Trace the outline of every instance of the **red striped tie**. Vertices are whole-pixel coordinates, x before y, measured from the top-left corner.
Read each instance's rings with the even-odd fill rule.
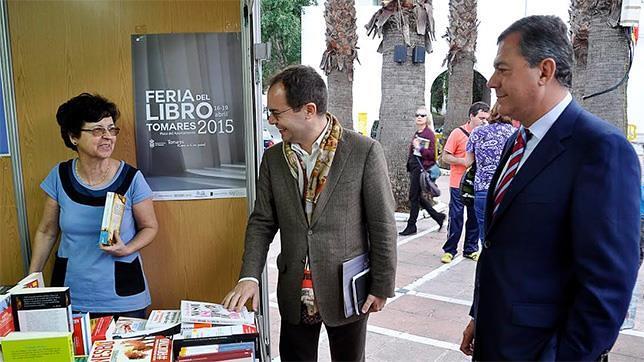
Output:
[[[516,173],[521,159],[525,151],[526,142],[525,139],[530,139],[531,134],[529,130],[522,128],[519,132],[511,153],[507,167],[495,192],[493,215],[494,218],[499,207]]]

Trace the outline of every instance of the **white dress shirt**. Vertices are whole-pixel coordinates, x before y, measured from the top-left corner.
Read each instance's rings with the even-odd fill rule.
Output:
[[[293,143],[291,145],[292,150],[297,153],[301,160],[304,165],[307,175],[307,179],[310,179],[313,169],[315,165],[320,154],[320,145],[329,127],[330,123],[328,120],[324,129],[319,136],[313,143],[311,153],[306,152],[299,144]],[[259,285],[259,281],[253,277],[245,277],[240,279],[239,279],[238,283],[244,281],[253,281]]]
[[[526,144],[526,148],[517,168],[517,173],[543,138],[566,108],[572,100],[572,95],[568,92],[563,99],[549,111],[531,125],[528,129],[532,135],[530,139]],[[506,162],[503,168],[501,175],[505,174],[509,162]],[[502,177],[499,177],[496,184],[495,191],[497,189]],[[520,132],[523,127],[521,126]]]

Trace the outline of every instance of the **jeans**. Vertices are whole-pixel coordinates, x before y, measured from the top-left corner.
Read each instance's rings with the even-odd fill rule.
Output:
[[[456,255],[457,251],[457,246],[461,236],[464,222],[464,210],[465,206],[462,202],[459,189],[450,187],[449,221],[448,228],[448,237],[443,247],[444,252]],[[479,230],[477,221],[473,207],[467,207],[467,221],[465,227],[465,240],[463,250],[464,254],[470,254],[478,251]]]
[[[476,216],[478,222],[479,234],[479,239],[484,241],[485,235],[485,210],[487,194],[486,190],[482,191],[475,191],[474,207]]]

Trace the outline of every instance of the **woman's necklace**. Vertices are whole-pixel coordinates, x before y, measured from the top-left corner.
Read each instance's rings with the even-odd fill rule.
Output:
[[[75,169],[76,173],[81,180],[86,184],[91,187],[93,187],[102,184],[105,180],[111,169],[111,165],[112,164],[108,165],[107,169],[103,172],[102,177],[97,181],[93,183],[89,182],[89,179],[86,179],[82,176],[81,175],[79,171],[79,166],[80,160],[77,160],[75,164]]]

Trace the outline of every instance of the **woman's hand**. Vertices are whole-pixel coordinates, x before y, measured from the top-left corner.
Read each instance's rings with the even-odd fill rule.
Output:
[[[120,234],[118,231],[114,233],[114,238],[116,241],[116,243],[110,246],[105,246],[107,245],[100,244],[100,249],[109,254],[116,257],[122,257],[131,254],[131,253],[127,245],[123,243],[122,239],[120,238]]]

